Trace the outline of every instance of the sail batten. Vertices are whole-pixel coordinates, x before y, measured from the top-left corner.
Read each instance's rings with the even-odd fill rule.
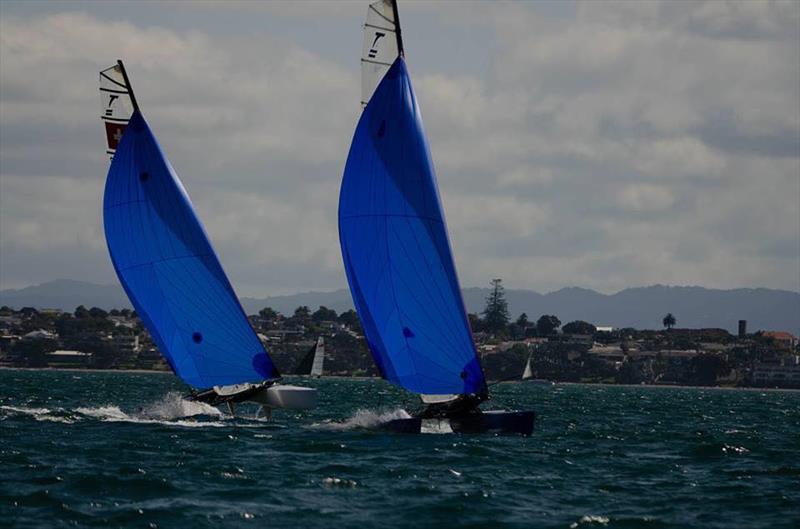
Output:
[[[399,36],[399,28],[394,0],[378,0],[368,6],[364,30],[361,60],[362,80],[362,90],[361,101],[362,107],[366,105],[378,85],[397,57],[401,52],[401,40]]]
[[[101,71],[99,75],[101,100],[101,119],[104,123],[107,147],[106,151],[112,158],[133,112],[138,107],[135,98],[122,62],[118,61],[115,65]]]
[[[431,159],[414,94],[403,57],[397,56],[371,95],[357,126],[344,172],[339,205],[339,233],[346,273],[369,348],[383,377],[409,390],[422,394],[433,401],[445,401],[462,394],[482,394],[486,388],[485,380],[478,360],[457,277]],[[377,4],[393,7],[388,0]]]
[[[244,383],[257,383],[280,376],[249,322],[183,186],[138,108],[134,108],[117,144],[106,182],[104,198],[104,225],[107,243],[112,262],[123,287],[154,342],[174,372],[187,383],[197,388],[206,388]],[[111,75],[121,75],[118,70],[110,68]],[[108,75],[101,74],[101,84]],[[124,113],[114,115],[124,119]]]

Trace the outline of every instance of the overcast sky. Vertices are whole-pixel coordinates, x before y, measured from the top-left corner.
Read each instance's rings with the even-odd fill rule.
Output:
[[[605,292],[654,283],[724,288],[767,287],[800,291],[800,2],[756,2],[419,3],[400,2],[407,59],[428,134],[462,286],[485,286],[492,277],[502,277],[507,287],[546,291],[581,285]],[[107,168],[96,72],[124,58],[139,103],[193,200],[238,294],[254,296],[345,287],[336,223],[339,181],[359,110],[359,58],[366,1],[311,3],[4,2],[0,3],[0,288],[13,288],[63,277],[105,283],[116,281],[102,237],[102,193]]]

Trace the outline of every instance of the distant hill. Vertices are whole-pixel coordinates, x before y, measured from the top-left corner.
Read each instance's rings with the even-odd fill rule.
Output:
[[[27,306],[38,308],[52,308],[73,311],[78,305],[83,305],[89,308],[94,306],[106,309],[115,308],[131,308],[131,304],[122,288],[119,284],[103,285],[66,279],[59,279],[52,281],[19,289],[0,290],[0,305],[6,305],[16,309]]]
[[[544,314],[556,314],[563,323],[577,319],[619,327],[660,328],[663,315],[671,311],[676,317],[679,328],[717,327],[735,331],[739,319],[747,319],[750,332],[761,329],[784,330],[800,335],[800,293],[762,288],[724,290],[689,287],[655,285],[647,287],[629,288],[608,296],[589,289],[572,287],[545,294],[527,290],[507,290],[506,295],[513,318],[524,311],[533,320]],[[62,279],[30,287],[0,291],[0,304],[18,308],[26,306],[72,310],[79,305],[96,306],[106,309],[131,307],[120,285],[103,285]],[[297,306],[306,305],[313,309],[322,305],[340,312],[353,307],[349,291],[342,289],[331,292],[310,292],[263,298],[242,298],[242,303],[247,313],[254,313],[267,305],[284,314],[291,314]],[[465,304],[470,312],[482,311],[488,288],[466,288],[464,292]]]

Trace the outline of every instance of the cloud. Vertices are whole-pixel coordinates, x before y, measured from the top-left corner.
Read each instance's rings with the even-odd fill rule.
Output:
[[[482,285],[491,277],[503,277],[510,287],[548,290],[576,284],[608,291],[632,285],[656,283],[699,284],[714,287],[764,286],[800,290],[800,66],[798,62],[800,4],[790,2],[584,2],[556,5],[512,2],[474,3],[469,10],[453,10],[449,4],[410,3],[403,13],[408,59],[434,159],[461,280],[465,286]],[[98,113],[97,70],[124,57],[143,110],[186,186],[236,288],[247,296],[344,286],[336,225],[337,194],[344,161],[358,113],[358,31],[365,3],[226,3],[204,2],[103,10],[99,4],[54,4],[48,9],[3,9],[0,36],[0,287],[19,286],[63,276],[108,282],[115,278],[105,253],[100,216],[103,177],[107,168]],[[163,14],[179,8],[186,14],[174,20]]]

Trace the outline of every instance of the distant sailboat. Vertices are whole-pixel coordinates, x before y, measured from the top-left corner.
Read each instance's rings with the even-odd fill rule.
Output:
[[[425,421],[448,422],[453,431],[475,432],[493,430],[531,434],[534,420],[534,412],[482,412],[477,406],[488,398],[488,388],[477,354],[457,278],[431,160],[419,110],[406,67],[396,2],[381,0],[368,6],[362,53],[362,98],[363,112],[356,129],[345,168],[339,202],[339,228],[341,248],[349,285],[368,345],[383,378],[419,395],[428,408],[412,418],[391,421],[386,428],[419,433]]]
[[[317,340],[315,344],[303,358],[298,365],[295,371],[295,374],[302,375],[306,375],[318,378],[322,376],[325,356],[324,338],[321,335]]]
[[[307,409],[316,406],[316,389],[278,384],[280,374],[250,324],[180,180],[167,159],[140,111],[123,64],[119,62],[100,72],[100,89],[103,107],[101,116],[105,126],[108,153],[113,157],[107,176],[104,199],[104,225],[107,244],[115,270],[124,289],[154,341],[174,373],[195,389],[190,398],[215,405],[226,403],[232,413],[236,402],[254,401],[269,410],[273,408]]]
[[[522,379],[525,380],[533,378],[533,372],[531,364],[532,360],[532,352],[528,357],[522,376]]]
[[[547,385],[553,385],[553,382],[545,379],[538,378],[534,378],[534,373],[532,367],[532,361],[533,353],[530,353],[526,362],[526,364],[521,378],[523,381],[527,381],[532,384]]]

